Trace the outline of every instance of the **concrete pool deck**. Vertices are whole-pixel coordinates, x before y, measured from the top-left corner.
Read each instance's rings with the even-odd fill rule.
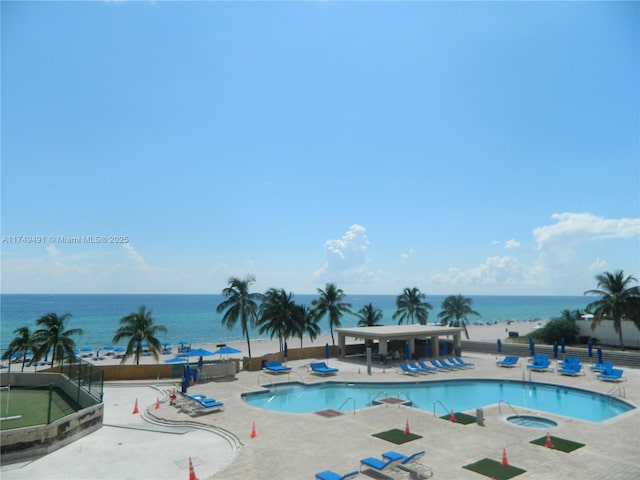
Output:
[[[474,369],[416,377],[405,376],[392,366],[375,366],[370,377],[364,365],[358,361],[330,359],[329,364],[341,370],[335,377],[323,378],[307,372],[309,360],[290,362],[292,373],[278,375],[242,371],[232,380],[199,384],[190,388],[190,393],[202,393],[225,403],[225,411],[192,417],[169,405],[166,395],[176,384],[107,384],[105,391],[105,428],[31,463],[3,466],[2,479],[138,479],[189,478],[188,461],[190,456],[198,479],[248,480],[273,477],[285,479],[314,479],[314,473],[329,469],[342,474],[358,469],[360,459],[392,450],[407,454],[426,449],[424,462],[432,467],[435,478],[480,480],[485,477],[461,467],[487,457],[500,461],[505,447],[510,464],[526,470],[518,479],[604,478],[625,480],[640,477],[640,408],[599,423],[587,422],[545,413],[544,416],[557,422],[558,426],[550,430],[551,435],[582,443],[586,446],[568,454],[528,443],[544,435],[547,431],[513,425],[505,419],[514,412],[504,405],[484,406],[485,426],[454,424],[434,416],[432,412],[397,405],[379,406],[354,411],[345,405],[342,415],[329,418],[315,414],[292,414],[268,411],[253,407],[242,401],[241,394],[262,389],[261,385],[290,381],[316,383],[331,380],[350,382],[391,382],[396,383],[461,378],[523,380],[523,358],[518,368],[502,368],[495,365],[496,355],[470,354],[463,357],[477,365]],[[592,372],[576,377],[566,377],[551,371],[542,373],[532,372],[530,380],[608,393],[617,385],[599,381]],[[640,407],[640,370],[625,368],[626,382],[618,384],[625,394],[625,400]],[[411,432],[424,437],[398,446],[371,435],[391,428],[404,429],[407,421]],[[172,427],[154,425],[131,413],[135,398],[146,415]],[[206,431],[192,428],[196,423],[226,432],[224,438]],[[539,413],[515,406],[517,413],[535,415]],[[161,401],[159,410],[154,408],[157,398]],[[253,424],[258,436],[251,438]]]

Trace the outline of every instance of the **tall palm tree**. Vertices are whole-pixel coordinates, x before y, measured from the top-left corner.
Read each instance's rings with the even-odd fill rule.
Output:
[[[65,323],[72,315],[68,313],[60,316],[54,313],[48,313],[36,321],[37,325],[43,327],[37,330],[33,333],[33,339],[37,346],[34,356],[34,359],[48,358],[50,353],[52,364],[63,359],[65,355],[68,357],[74,357],[75,342],[71,337],[74,335],[82,335],[84,331],[80,328],[70,329],[66,329]]]
[[[295,318],[297,314],[296,306],[291,293],[288,293],[283,289],[270,288],[264,295],[263,300],[259,308],[259,318],[257,322],[260,334],[270,333],[272,338],[278,336],[280,351],[283,351],[284,343],[289,335],[295,331]]]
[[[116,343],[123,339],[129,338],[121,363],[124,363],[130,356],[134,356],[136,365],[139,365],[140,357],[143,352],[143,342],[146,342],[148,350],[151,352],[155,360],[159,362],[159,355],[162,349],[160,341],[156,336],[160,333],[167,333],[167,328],[163,325],[156,325],[151,310],[146,310],[146,306],[140,306],[137,312],[130,313],[119,320],[120,326],[113,338],[113,342]]]
[[[228,286],[222,290],[222,296],[229,297],[218,305],[216,311],[219,313],[224,313],[221,323],[231,329],[233,329],[236,323],[240,321],[241,330],[247,341],[249,359],[251,359],[251,347],[249,335],[249,329],[255,327],[258,317],[258,304],[262,299],[262,293],[249,293],[249,286],[255,282],[255,276],[249,275],[243,280],[233,277],[228,280]]]
[[[31,333],[29,327],[18,327],[14,332],[16,336],[9,344],[2,356],[2,360],[9,360],[9,373],[11,366],[11,360],[14,355],[22,356],[22,366],[21,371],[24,371],[28,351],[36,351],[37,346]]]
[[[294,334],[300,338],[300,346],[302,349],[303,343],[303,338],[305,334],[309,336],[310,341],[313,342],[320,334],[321,330],[316,320],[315,315],[313,310],[305,305],[298,304],[294,307],[296,308],[294,328]]]
[[[464,330],[467,339],[469,339],[469,335],[466,326],[469,322],[467,317],[471,315],[482,316],[478,312],[472,309],[473,300],[460,294],[456,295],[452,295],[445,298],[442,304],[442,311],[437,315],[441,320],[441,325],[455,326],[456,327],[462,326]]]
[[[634,322],[635,326],[640,330],[640,286],[631,284],[638,281],[635,277],[630,275],[625,278],[622,270],[613,273],[607,272],[596,275],[598,289],[585,291],[585,295],[598,295],[602,297],[586,306],[586,311],[594,315],[591,326],[593,331],[604,319],[612,319],[614,329],[619,336],[620,347],[624,348],[621,320],[626,319]]]
[[[379,325],[382,320],[383,316],[382,310],[378,308],[373,307],[372,303],[370,303],[362,307],[356,314],[358,318],[358,326],[366,327],[369,326],[375,326]]]
[[[328,316],[330,330],[333,345],[335,345],[334,332],[334,327],[341,327],[340,318],[346,313],[351,313],[351,304],[343,301],[347,295],[333,283],[327,283],[324,290],[318,288],[319,298],[313,300],[311,304],[315,312],[315,317],[317,321],[326,315]]]
[[[429,311],[433,308],[431,304],[425,301],[426,296],[416,287],[403,289],[403,293],[397,296],[396,301],[397,310],[392,317],[394,320],[398,319],[398,324],[402,324],[405,320],[408,323],[414,324],[416,318],[420,324],[424,325],[427,323]]]

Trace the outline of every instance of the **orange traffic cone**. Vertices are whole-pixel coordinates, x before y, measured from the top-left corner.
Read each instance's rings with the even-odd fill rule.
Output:
[[[155,409],[160,409],[160,405],[159,398],[158,396],[155,404],[155,408],[154,406]]]
[[[310,372],[310,368],[308,364],[307,367],[306,372],[309,373]]]
[[[382,373],[385,374],[386,372],[386,371],[383,367]]]
[[[503,448],[502,465],[507,466],[509,466],[509,464],[506,452],[506,448]]]
[[[545,446],[547,448],[553,448],[553,445],[551,439],[550,434],[548,431],[547,434]]]
[[[134,408],[132,414],[138,414],[139,412],[137,397],[134,404]]]
[[[189,480],[198,480],[195,473],[192,462],[191,457],[189,457]]]
[[[358,370],[358,374],[361,374],[361,371],[359,367]]]
[[[456,422],[456,419],[453,409],[451,409],[451,414],[450,412],[449,420],[454,423]]]
[[[410,434],[410,431],[408,419],[406,421],[405,429],[404,433],[408,435]]]
[[[256,438],[257,436],[255,425],[255,422],[253,422],[252,428],[250,436],[252,438]]]

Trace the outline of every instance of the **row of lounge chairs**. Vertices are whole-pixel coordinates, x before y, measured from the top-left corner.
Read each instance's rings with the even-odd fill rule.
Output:
[[[390,451],[382,453],[381,458],[373,457],[368,457],[361,460],[359,471],[354,471],[341,475],[329,470],[314,474],[317,480],[344,480],[352,478],[356,476],[360,473],[379,479],[386,479],[393,480],[400,476],[404,476],[408,473],[410,478],[422,480],[432,477],[433,473],[431,467],[425,464],[421,461],[425,453],[424,449],[409,455],[405,455],[394,451]]]
[[[325,362],[311,362],[309,366],[311,373],[316,374],[323,376],[336,374],[339,370],[339,369],[333,367],[329,367]],[[264,361],[264,369],[268,372],[277,374],[281,373],[285,373],[291,371],[291,367],[284,365],[279,361]]]
[[[445,358],[444,357],[439,359],[433,359],[429,361],[430,365],[421,360],[414,362],[401,363],[400,367],[403,373],[411,375],[416,375],[432,373],[440,371],[449,371],[469,368],[473,368],[475,364],[464,361],[461,357]]]
[[[597,376],[598,379],[606,381],[623,381],[623,370],[613,368],[613,362],[600,362],[589,368],[594,372],[600,372]],[[567,357],[561,364],[560,368],[557,369],[557,373],[564,375],[573,376],[584,375],[580,359],[576,357]],[[552,365],[547,354],[537,354],[531,359],[531,363],[527,365],[527,369],[540,372],[549,370]],[[499,366],[509,368],[517,366],[519,359],[517,356],[505,356],[503,360],[495,362]]]

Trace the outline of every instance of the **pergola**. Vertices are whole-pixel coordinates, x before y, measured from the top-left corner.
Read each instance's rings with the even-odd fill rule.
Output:
[[[382,355],[388,355],[388,341],[400,340],[408,343],[410,357],[415,353],[415,339],[430,339],[431,349],[431,354],[434,358],[439,356],[439,337],[453,337],[453,348],[458,351],[461,346],[461,327],[451,327],[420,325],[389,325],[385,326],[380,326],[345,328],[336,329],[340,351],[340,357],[345,357],[346,353],[346,338],[349,337],[356,339],[378,341],[378,353]]]

